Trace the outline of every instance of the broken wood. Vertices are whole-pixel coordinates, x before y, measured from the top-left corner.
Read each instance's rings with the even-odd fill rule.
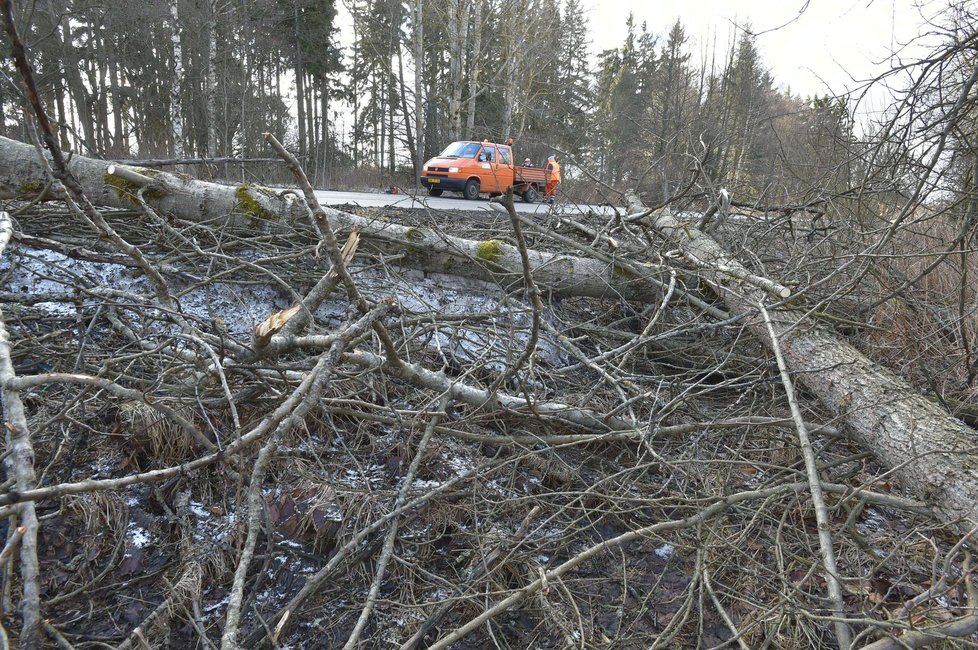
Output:
[[[68,166],[89,199],[95,204],[120,208],[132,208],[138,189],[152,188],[143,194],[144,201],[156,210],[189,220],[248,229],[257,232],[287,232],[286,223],[293,227],[308,223],[308,208],[292,194],[283,194],[265,187],[248,185],[230,186],[205,182],[157,170],[132,168],[74,154]],[[344,231],[356,228],[363,237],[382,249],[403,254],[403,265],[424,270],[489,280],[501,275],[522,276],[522,264],[518,248],[497,239],[478,241],[439,233],[429,229],[371,220],[327,207],[322,207],[335,229]],[[644,301],[655,300],[662,292],[651,280],[663,272],[652,265],[638,264],[645,279],[628,278],[616,265],[582,257],[529,250],[528,254],[535,280],[541,288],[558,296],[622,297]],[[31,146],[0,137],[0,199],[30,196],[45,185],[47,178],[44,166]]]
[[[976,432],[915,390],[896,374],[876,364],[852,346],[821,325],[816,324],[807,312],[782,306],[771,305],[771,325],[793,377],[815,394],[847,427],[854,437],[895,473],[908,488],[933,507],[942,519],[966,535],[978,518],[978,467],[969,459],[974,459]],[[647,223],[682,248],[685,256],[704,268],[715,268],[712,278],[730,312],[744,317],[750,330],[770,348],[775,346],[756,304],[771,301],[766,285],[743,280],[754,277],[740,262],[731,258],[714,239],[685,223],[679,222],[665,209],[647,217]],[[636,213],[645,209],[639,198],[631,192],[627,197],[630,212]]]

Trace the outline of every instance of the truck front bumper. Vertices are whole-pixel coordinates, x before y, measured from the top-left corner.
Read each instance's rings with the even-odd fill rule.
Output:
[[[462,191],[467,180],[442,177],[424,176],[421,177],[421,184],[428,189],[441,189],[447,191]]]

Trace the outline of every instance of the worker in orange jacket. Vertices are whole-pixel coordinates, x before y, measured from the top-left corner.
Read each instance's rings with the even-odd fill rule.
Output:
[[[560,169],[560,165],[557,163],[555,155],[551,155],[548,159],[546,167],[547,173],[547,183],[545,191],[545,196],[550,198],[552,202],[556,197],[557,185],[561,182]]]

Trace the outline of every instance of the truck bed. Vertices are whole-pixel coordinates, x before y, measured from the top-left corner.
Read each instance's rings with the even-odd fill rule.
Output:
[[[542,186],[546,185],[547,179],[546,169],[542,168],[534,167],[514,166],[514,185],[527,184],[537,184]]]

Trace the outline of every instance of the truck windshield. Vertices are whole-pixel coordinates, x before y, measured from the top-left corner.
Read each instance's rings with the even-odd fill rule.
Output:
[[[447,147],[440,155],[440,157],[474,158],[480,149],[479,143],[471,142],[454,142]]]

